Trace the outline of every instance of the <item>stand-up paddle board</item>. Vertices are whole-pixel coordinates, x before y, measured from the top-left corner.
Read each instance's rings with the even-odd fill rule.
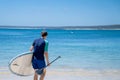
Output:
[[[24,53],[19,55],[12,59],[9,64],[9,68],[11,72],[20,76],[28,76],[33,74],[34,73],[34,69],[32,67],[32,63],[31,62],[33,53],[31,52],[26,52]]]
[[[9,68],[11,72],[17,75],[22,76],[28,76],[33,74],[34,72],[34,70],[32,66],[32,58],[33,52],[26,52],[24,53],[19,55],[12,59],[9,64]],[[36,73],[41,74],[43,69],[38,69],[36,72]],[[49,63],[51,64],[57,60],[58,59],[62,57],[59,56],[51,62]],[[45,68],[49,66],[47,64],[47,66]]]

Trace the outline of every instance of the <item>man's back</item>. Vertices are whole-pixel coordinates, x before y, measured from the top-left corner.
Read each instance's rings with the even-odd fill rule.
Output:
[[[44,53],[45,43],[44,39],[40,38],[38,39],[36,39],[33,43],[34,49],[33,56],[39,60],[44,60]]]

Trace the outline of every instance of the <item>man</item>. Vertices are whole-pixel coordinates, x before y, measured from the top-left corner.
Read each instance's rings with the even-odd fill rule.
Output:
[[[31,52],[33,49],[33,54],[32,65],[35,71],[34,76],[34,80],[38,80],[38,73],[37,75],[36,70],[44,68],[43,71],[43,72],[40,77],[40,80],[44,80],[45,75],[46,73],[46,69],[44,67],[46,66],[45,61],[45,57],[46,59],[47,65],[49,65],[48,51],[48,42],[49,41],[45,40],[48,34],[46,31],[42,31],[44,32],[41,32],[41,38],[34,40],[34,41],[30,49]]]

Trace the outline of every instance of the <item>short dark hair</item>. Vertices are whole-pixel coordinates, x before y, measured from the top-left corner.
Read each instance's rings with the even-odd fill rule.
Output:
[[[42,31],[41,34],[42,37],[44,37],[48,35],[47,31]]]

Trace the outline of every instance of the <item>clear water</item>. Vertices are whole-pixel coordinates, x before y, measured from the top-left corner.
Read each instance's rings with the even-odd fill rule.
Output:
[[[63,57],[54,63],[52,65],[53,68],[65,68],[72,69],[76,68],[93,69],[120,69],[120,31],[118,30],[47,30],[49,34],[47,39],[49,42],[49,54],[50,60],[52,60],[58,56],[61,55],[59,56]],[[14,57],[19,54],[29,51],[29,49],[34,39],[39,38],[40,36],[41,29],[0,29],[0,66],[8,66],[9,61]]]

